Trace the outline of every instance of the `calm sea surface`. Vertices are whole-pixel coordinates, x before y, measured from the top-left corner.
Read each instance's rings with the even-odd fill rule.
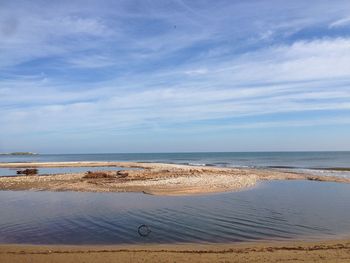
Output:
[[[104,193],[0,191],[0,243],[59,244],[113,244],[195,242],[224,242],[290,239],[309,239],[350,237],[350,184],[303,181],[272,181],[263,183],[252,189],[240,192],[198,196],[176,197],[155,196],[133,193]],[[152,232],[146,237],[141,237],[136,230],[142,224],[147,224]]]

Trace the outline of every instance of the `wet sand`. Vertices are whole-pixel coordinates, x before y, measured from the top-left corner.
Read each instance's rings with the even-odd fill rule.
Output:
[[[30,262],[43,263],[49,262],[54,263],[59,262],[71,263],[127,262],[350,262],[350,240],[337,240],[335,241],[305,242],[301,241],[287,242],[268,242],[225,244],[212,244],[208,245],[196,244],[156,245],[151,245],[135,246],[131,245],[125,246],[42,246],[20,245],[0,245],[0,262],[5,263],[20,262]]]
[[[254,169],[232,168],[206,167],[173,164],[153,163],[119,162],[54,162],[50,163],[0,163],[0,167],[5,168],[29,168],[52,167],[100,167],[104,166],[130,168],[141,168],[138,170],[129,170],[123,171],[123,176],[119,176],[115,171],[106,171],[110,178],[84,178],[85,173],[78,173],[32,176],[19,175],[21,176],[0,177],[0,190],[23,190],[46,191],[71,191],[94,192],[142,192],[150,194],[167,195],[201,194],[217,192],[234,191],[243,189],[254,186],[260,180],[308,180],[338,182],[350,183],[350,178],[319,176],[281,171],[270,169]]]

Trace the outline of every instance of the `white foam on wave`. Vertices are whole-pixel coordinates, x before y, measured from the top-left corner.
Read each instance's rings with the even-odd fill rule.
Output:
[[[309,169],[305,169],[299,168],[301,169],[294,169],[294,171],[310,174],[318,176],[339,177],[350,178],[350,172],[348,171],[323,170]]]

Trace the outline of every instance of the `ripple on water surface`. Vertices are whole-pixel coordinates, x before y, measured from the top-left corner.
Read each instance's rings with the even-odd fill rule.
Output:
[[[277,181],[262,183],[257,187],[247,191],[199,196],[175,197],[155,196],[133,193],[108,193],[46,192],[4,191],[0,193],[0,243],[60,244],[101,244],[146,243],[201,242],[222,242],[249,241],[265,239],[306,238],[331,237],[350,234],[350,185],[346,184],[299,181]],[[152,232],[146,237],[141,237],[136,230],[143,224],[149,226]]]

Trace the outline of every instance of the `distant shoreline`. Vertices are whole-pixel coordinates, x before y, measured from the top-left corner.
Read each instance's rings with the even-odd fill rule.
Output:
[[[38,155],[38,153],[28,152],[13,152],[11,153],[0,153],[0,155],[17,155],[15,156],[20,155]]]

